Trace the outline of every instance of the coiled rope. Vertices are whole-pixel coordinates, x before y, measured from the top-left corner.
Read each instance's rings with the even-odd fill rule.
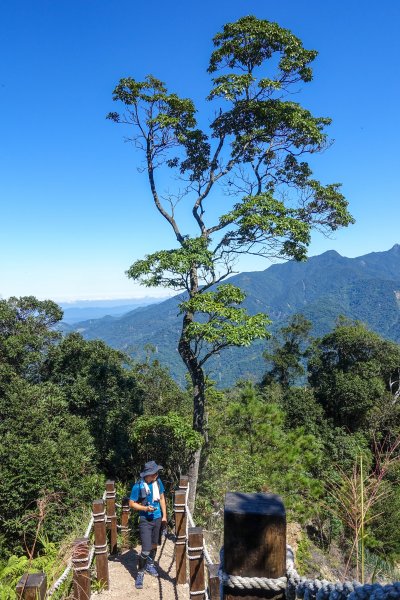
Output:
[[[266,590],[276,592],[280,592],[280,596],[286,589],[288,580],[286,576],[278,577],[280,578],[251,577],[247,577],[236,575],[228,574],[224,572],[224,553],[222,548],[220,554],[220,566],[218,574],[221,582],[225,587],[236,588],[243,590],[249,590],[253,589]],[[288,548],[287,555],[288,557],[289,551],[293,557],[293,554],[292,550]]]
[[[259,577],[244,577],[225,573],[223,567],[224,563],[223,548],[220,555],[221,560],[219,574],[220,580],[224,586],[246,590],[259,589],[277,592],[277,599],[285,593],[287,600],[301,599],[306,600],[400,600],[400,582],[384,585],[378,583],[362,585],[359,581],[331,582],[326,580],[308,579],[299,575],[294,566],[294,556],[292,548],[287,545],[286,566],[287,572],[286,576],[274,579]]]

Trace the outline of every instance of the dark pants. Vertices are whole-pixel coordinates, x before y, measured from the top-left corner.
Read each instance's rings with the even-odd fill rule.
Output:
[[[157,545],[159,541],[159,538],[162,518],[154,519],[150,520],[143,516],[139,517],[139,531],[141,540],[142,548],[142,553],[149,553],[151,550],[153,545]]]

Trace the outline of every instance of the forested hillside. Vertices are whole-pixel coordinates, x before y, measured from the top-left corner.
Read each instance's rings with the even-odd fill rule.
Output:
[[[195,450],[203,443],[203,454],[196,508],[196,521],[205,524],[217,534],[221,527],[223,500],[226,490],[269,491],[281,494],[287,508],[289,520],[301,529],[298,563],[303,572],[321,573],[312,553],[319,552],[336,576],[348,575],[357,576],[357,551],[364,545],[367,572],[393,578],[396,563],[400,560],[400,470],[399,453],[400,441],[399,382],[400,346],[369,331],[363,324],[341,320],[331,332],[316,340],[310,337],[311,323],[295,314],[273,340],[270,353],[264,359],[264,378],[257,384],[245,380],[223,391],[207,386],[207,442],[191,426],[191,396],[179,388],[160,365],[150,359],[139,364],[100,341],[86,341],[76,332],[63,338],[53,329],[63,315],[55,303],[28,298],[0,300],[0,345],[1,373],[0,398],[1,530],[0,591],[13,599],[12,587],[27,565],[26,551],[33,552],[33,566],[53,570],[61,542],[80,527],[88,506],[103,488],[105,477],[116,477],[123,492],[128,491],[143,462],[153,456],[166,467],[163,477],[169,492],[180,473],[186,471]],[[304,355],[308,356],[307,386],[297,387],[295,383],[304,370]],[[332,548],[341,558],[332,565],[327,557]],[[363,538],[353,524],[365,520],[365,534]],[[361,513],[361,480],[364,486],[366,513]]]
[[[400,287],[400,245],[395,245],[390,251],[373,253],[353,259],[340,256],[336,251],[330,251],[302,262],[290,262],[273,265],[264,271],[244,273],[231,277],[229,281],[241,288],[247,295],[244,305],[251,314],[265,311],[272,320],[270,331],[275,332],[295,313],[302,312],[312,323],[314,336],[323,335],[332,329],[339,315],[365,322],[372,330],[389,339],[400,342],[400,316],[399,307]],[[179,303],[182,298],[178,296],[156,305],[138,309],[117,319],[107,318],[82,322],[75,326],[85,339],[101,339],[113,347],[125,351],[137,360],[143,360],[146,354],[145,346],[151,344],[156,350],[156,359],[169,368],[174,378],[184,384],[184,368],[176,348],[180,332]],[[227,386],[242,378],[260,379],[264,367],[261,355],[266,345],[266,341],[254,343],[250,348],[225,350],[223,357],[212,357],[208,373],[222,386]],[[229,370],[224,367],[229,362]]]

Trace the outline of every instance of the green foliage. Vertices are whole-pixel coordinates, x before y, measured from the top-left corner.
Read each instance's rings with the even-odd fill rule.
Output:
[[[296,568],[300,575],[304,575],[308,573],[311,560],[310,542],[306,536],[302,535],[299,541],[296,553]]]
[[[207,248],[207,239],[201,238],[185,239],[182,243],[182,247],[176,249],[159,251],[145,257],[145,259],[138,260],[131,266],[127,272],[128,276],[134,280],[137,280],[144,285],[150,287],[162,286],[171,288],[175,290],[180,290],[187,287],[188,283],[188,274],[193,266],[203,271],[204,275],[212,272],[214,265],[211,252]]]
[[[157,360],[150,361],[148,356],[147,362],[134,364],[132,368],[141,390],[142,398],[142,409],[144,415],[163,415],[173,408],[174,412],[184,417],[190,417],[192,406],[192,400],[187,392],[182,390],[171,377],[166,368],[161,366]]]
[[[29,560],[27,556],[18,556],[12,555],[4,565],[0,567],[0,596],[1,600],[17,600],[17,595],[15,591],[17,583],[22,575],[28,571],[29,565]]]
[[[390,401],[389,383],[390,377],[400,364],[400,346],[385,340],[376,334],[371,332],[362,323],[339,322],[333,332],[314,343],[309,362],[309,380],[315,391],[316,399],[323,407],[328,417],[332,419],[335,425],[345,427],[352,431],[368,428],[370,416],[376,404],[383,401]]]
[[[256,339],[269,337],[265,327],[271,322],[262,312],[253,316],[248,315],[246,310],[235,306],[243,302],[245,295],[240,289],[230,284],[219,285],[217,292],[207,292],[199,294],[180,304],[180,311],[191,314],[206,315],[206,321],[191,321],[185,329],[185,337],[198,344],[203,340],[214,346],[212,352],[216,352],[225,347],[232,346],[248,346]]]
[[[263,381],[264,385],[274,380],[286,388],[304,374],[305,372],[302,362],[305,358],[307,349],[306,344],[310,341],[309,334],[312,326],[311,322],[305,319],[303,315],[299,314],[295,314],[290,320],[287,326],[283,327],[280,331],[281,342],[274,338],[272,344],[272,352],[264,352],[264,358],[273,365],[264,377]]]
[[[217,34],[213,40],[216,48],[211,57],[209,68],[210,73],[215,72],[221,65],[251,73],[255,67],[259,67],[277,51],[281,54],[278,66],[277,76],[272,80],[281,87],[286,83],[302,80],[307,83],[312,77],[312,72],[308,65],[316,58],[318,52],[305,50],[302,46],[301,41],[288,30],[282,28],[277,24],[264,20],[260,20],[253,16],[241,17],[236,23],[229,23],[224,26],[222,32]],[[267,82],[264,80],[261,87],[262,91],[268,89]]]
[[[316,401],[312,389],[304,387],[290,387],[283,396],[282,400],[282,404],[285,414],[285,420],[286,424],[289,428],[302,427],[307,431],[319,436],[325,416],[322,407]]]
[[[157,456],[157,462],[165,467],[167,477],[172,477],[175,482],[179,479],[179,474],[187,472],[194,453],[202,445],[202,436],[193,430],[188,420],[173,412],[160,416],[142,416],[137,418],[133,424],[131,431],[131,440],[136,461],[136,470],[138,475],[141,464]]]
[[[99,468],[110,476],[126,477],[131,467],[131,450],[129,444],[129,429],[133,419],[142,411],[143,391],[135,373],[127,368],[127,356],[109,347],[99,340],[85,341],[80,334],[74,333],[66,337],[48,353],[43,369],[44,376],[62,389],[67,398],[69,411],[85,419],[93,438],[96,450],[96,460]]]
[[[17,583],[24,574],[29,573],[44,572],[47,576],[48,589],[56,579],[60,573],[60,567],[63,569],[65,565],[61,559],[60,552],[56,544],[51,542],[44,536],[39,536],[41,551],[35,558],[31,559],[24,555],[20,556],[12,555],[4,563],[0,564],[0,600],[17,600],[17,596],[15,591]],[[61,586],[53,596],[54,600],[59,600],[64,586]]]
[[[285,416],[280,406],[259,394],[254,386],[248,383],[241,383],[229,398],[211,407],[210,412],[209,453],[201,484],[201,495],[221,504],[225,491],[238,490],[245,492],[268,491],[282,494],[290,515],[302,520],[306,518],[316,510],[314,505],[321,497],[322,487],[315,475],[322,461],[322,446],[314,436],[306,433],[301,427],[288,431],[284,427]]]
[[[307,251],[307,247],[310,242],[310,226],[302,220],[300,211],[286,206],[283,202],[274,198],[272,192],[245,197],[239,204],[235,205],[232,211],[220,217],[220,226],[224,227],[234,224],[236,228],[225,233],[223,240],[224,246],[237,247],[254,243],[260,239],[270,240],[286,238],[278,253],[286,258],[293,258],[297,260],[305,260]]]
[[[371,509],[370,520],[367,530],[366,547],[377,556],[393,562],[397,562],[400,555],[400,538],[398,533],[400,525],[400,467],[398,459],[396,463],[392,466],[381,485],[379,492],[379,497]]]
[[[175,94],[168,95],[166,87],[161,81],[150,75],[146,77],[144,82],[137,82],[131,78],[123,78],[114,90],[113,100],[122,100],[127,106],[135,106],[141,101],[152,105],[157,104],[158,112],[149,114],[146,123],[162,133],[163,129],[171,129],[178,135],[195,126],[196,122],[194,118],[195,109],[191,100],[187,99],[181,99]],[[109,113],[108,118],[115,121],[119,121],[115,113]]]
[[[94,478],[92,439],[84,421],[80,417],[69,414],[67,402],[63,394],[57,387],[50,383],[32,384],[15,376],[5,393],[0,398],[0,411],[2,418],[0,425],[0,457],[2,480],[0,495],[0,509],[2,517],[2,531],[5,541],[4,549],[21,550],[24,541],[30,547],[34,538],[37,522],[37,501],[47,499],[43,531],[53,539],[61,539],[69,527],[68,515],[83,502],[89,502],[99,483]]]
[[[366,549],[365,554],[365,563],[367,572],[370,573],[370,577],[371,583],[396,582],[400,580],[400,571],[398,565],[395,560],[385,556],[383,557]]]
[[[62,319],[62,311],[53,301],[40,301],[31,296],[19,298],[12,297],[7,300],[0,300],[0,360],[3,365],[7,363],[18,375],[35,382],[39,376],[39,370],[43,354],[60,336],[54,329],[54,325]]]
[[[263,444],[262,440],[261,429],[265,423],[265,416],[266,408],[265,403],[261,401],[256,389],[252,383],[248,382],[244,382],[240,387],[240,393],[238,399],[229,404],[226,411],[228,428],[233,431],[238,435],[242,435],[245,442],[247,441],[247,448],[250,455],[254,454],[261,451]],[[269,418],[276,418],[277,415],[276,410]]]

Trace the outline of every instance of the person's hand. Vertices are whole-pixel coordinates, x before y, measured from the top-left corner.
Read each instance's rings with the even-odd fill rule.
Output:
[[[148,505],[147,508],[147,512],[153,512],[155,511],[155,507],[151,505]]]
[[[167,527],[167,519],[166,517],[162,517],[161,526],[164,527],[162,528]]]

